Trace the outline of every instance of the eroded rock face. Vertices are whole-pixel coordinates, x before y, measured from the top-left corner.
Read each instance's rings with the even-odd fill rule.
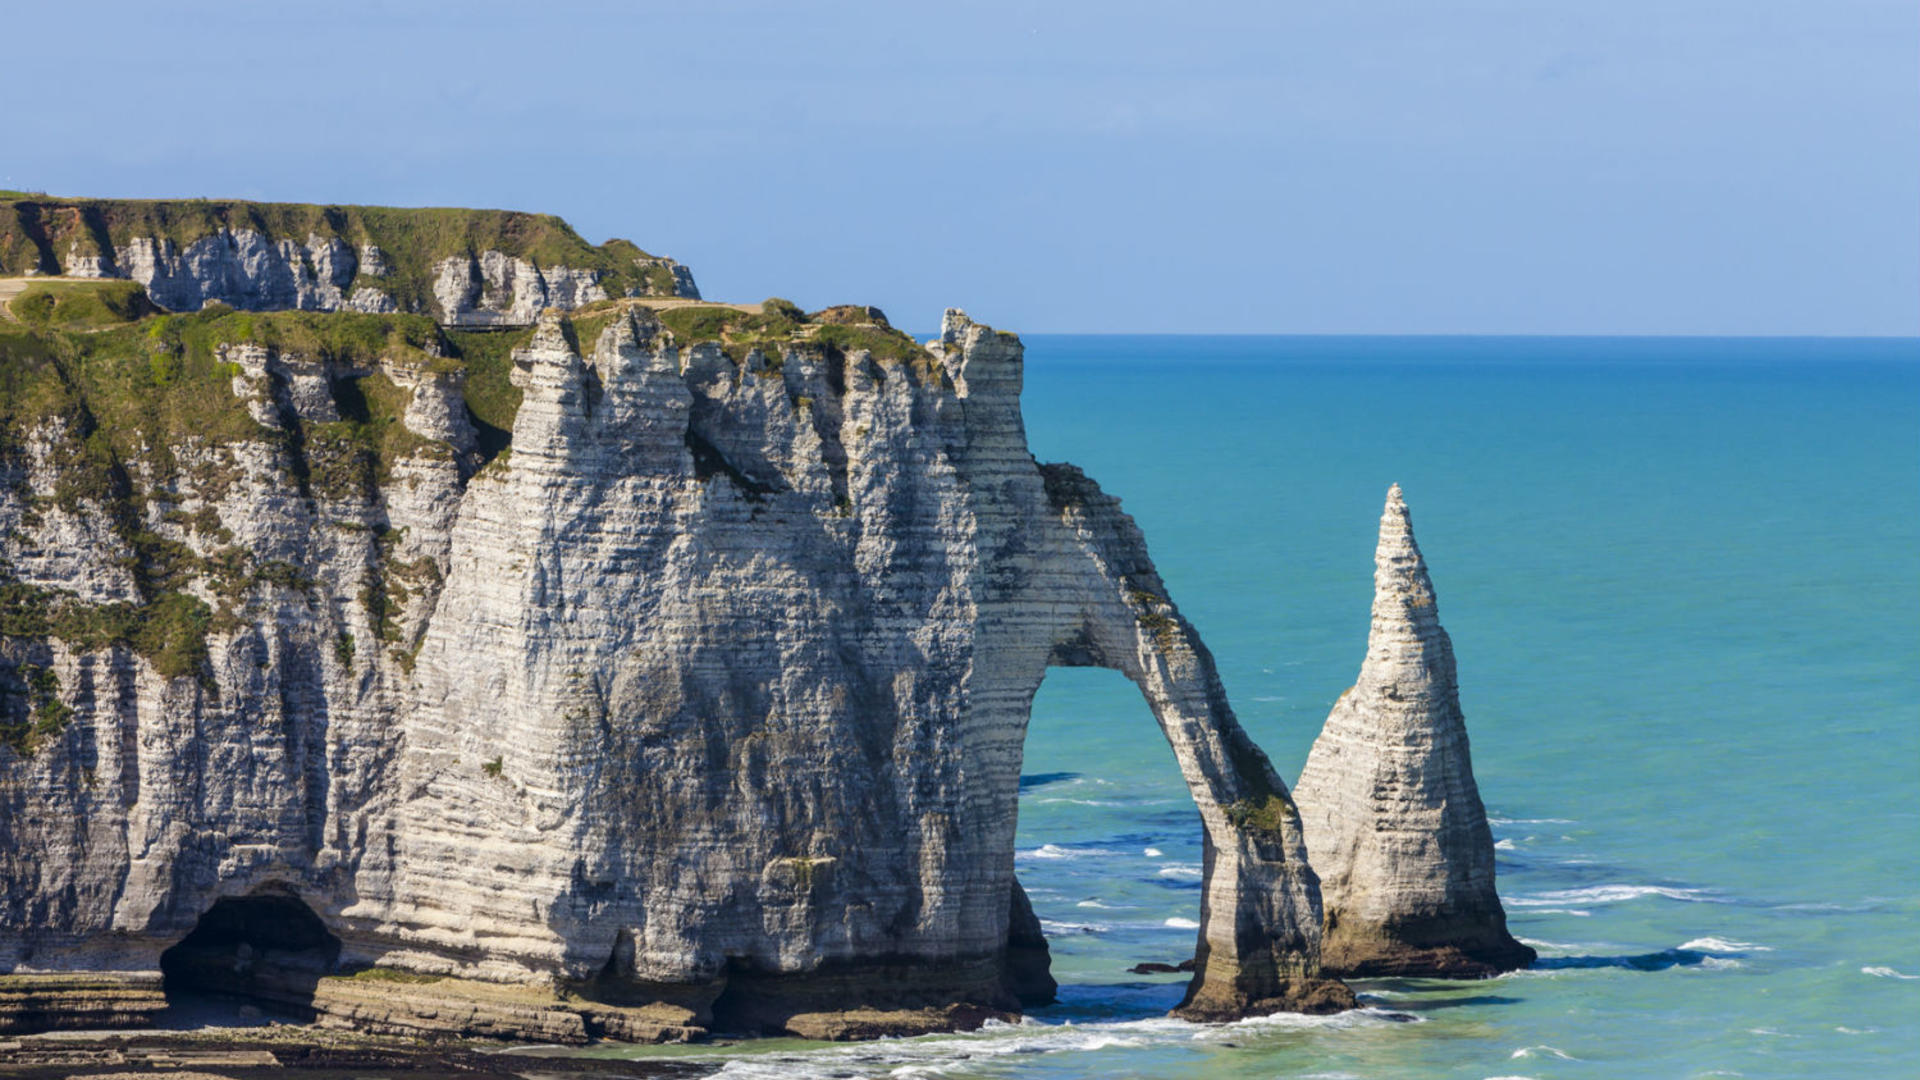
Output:
[[[930,356],[903,361],[805,346],[736,360],[711,344],[681,347],[644,308],[629,308],[577,352],[555,314],[512,359],[521,401],[510,451],[481,469],[452,376],[428,369],[332,370],[332,361],[245,345],[226,355],[263,437],[214,449],[189,438],[170,451],[185,466],[146,507],[152,534],[210,558],[231,544],[254,554],[251,573],[187,586],[222,611],[200,672],[169,677],[135,649],[9,639],[7,663],[51,671],[70,720],[29,758],[0,747],[0,972],[151,973],[223,897],[304,903],[337,946],[320,975],[308,959],[257,978],[323,1018],[384,1031],[463,1030],[541,1038],[687,1038],[715,1028],[847,1037],[970,1026],[1050,994],[1043,943],[1012,874],[1022,744],[1031,701],[1049,665],[1108,665],[1138,683],[1177,756],[1204,823],[1206,877],[1196,975],[1180,1011],[1197,1019],[1352,1006],[1352,994],[1319,974],[1320,899],[1288,791],[1234,718],[1205,647],[1171,601],[1130,518],[1076,468],[1034,463],[1020,418],[1021,344],[951,311]],[[50,448],[0,494],[6,566],[19,581],[75,594],[126,595],[125,554],[107,542],[50,559],[48,546],[103,532],[98,502],[29,511],[19,492],[55,485],[63,456]],[[373,484],[344,484],[294,423],[331,424],[342,383],[380,377],[411,397],[403,422],[419,443]],[[341,979],[365,967],[443,979]],[[56,425],[44,438],[56,450],[75,436]]]
[[[551,307],[568,310],[608,297],[595,272],[561,267],[538,268],[528,260],[513,258],[497,251],[487,251],[471,257],[455,257],[444,260],[434,266],[434,294],[442,323],[462,326],[529,325],[542,310]]]
[[[251,229],[231,229],[208,235],[182,247],[169,239],[138,236],[116,250],[103,276],[128,277],[144,285],[155,304],[172,311],[194,311],[213,300],[244,310],[300,309],[305,310],[337,310],[344,306],[347,289],[355,277],[356,260],[352,249],[336,238],[309,237],[305,245],[288,238],[276,242]]]
[[[73,276],[125,277],[142,283],[155,303],[171,311],[194,311],[215,300],[242,310],[299,310],[389,313],[403,310],[399,301],[380,286],[388,271],[380,249],[366,244],[358,252],[338,238],[311,236],[304,245],[289,239],[274,241],[251,229],[226,229],[181,247],[170,239],[138,237],[118,249],[112,259],[70,260],[65,272]],[[462,327],[527,326],[547,307],[569,310],[609,297],[596,270],[540,265],[490,249],[469,257],[448,258],[433,267],[433,315],[443,324]],[[690,270],[670,260],[654,258],[645,265],[667,268],[675,283],[674,295],[699,298]]]
[[[1367,655],[1355,685],[1338,700],[1311,752],[1295,791],[1325,907],[1324,968],[1344,976],[1481,976],[1527,966],[1535,952],[1510,937],[1496,889],[1493,839],[1474,779],[1451,642],[1439,623],[1434,591],[1398,484],[1388,493],[1375,560],[1375,593]]]

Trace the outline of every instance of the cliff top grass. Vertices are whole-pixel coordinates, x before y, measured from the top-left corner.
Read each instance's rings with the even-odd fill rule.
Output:
[[[6,312],[15,321],[37,329],[96,330],[136,321],[157,311],[140,285],[131,281],[107,280],[34,282],[7,302]]]
[[[368,387],[382,364],[399,364],[427,374],[465,373],[465,396],[488,456],[506,445],[522,395],[511,383],[512,352],[528,343],[534,329],[474,330],[443,328],[426,315],[296,311],[240,312],[215,303],[198,312],[171,314],[156,310],[132,281],[37,282],[11,301],[15,321],[0,320],[0,455],[19,448],[32,425],[57,416],[96,433],[127,461],[190,436],[215,445],[265,437],[229,384],[240,369],[220,356],[224,345],[255,344],[334,365],[336,376]],[[752,310],[732,305],[684,302],[655,312],[677,344],[718,343],[738,362],[756,348],[776,367],[785,348],[809,346],[846,352],[866,351],[881,362],[932,364],[924,346],[887,324],[875,308],[838,308],[810,314],[777,297]],[[587,305],[567,317],[570,335],[586,353],[609,322],[646,300],[620,300]],[[856,322],[849,311],[873,321]]]
[[[451,257],[470,257],[491,249],[541,265],[600,271],[602,283],[611,295],[673,293],[673,273],[640,247],[620,238],[593,246],[558,216],[513,211],[451,208],[406,208],[204,199],[175,200],[60,198],[7,190],[0,193],[0,276],[61,273],[77,258],[108,258],[136,238],[151,237],[181,249],[224,230],[253,230],[272,240],[338,239],[357,250],[368,243],[381,250],[390,273],[375,278],[362,271],[352,284],[386,291],[406,310],[428,310],[434,264]]]
[[[879,309],[845,304],[809,314],[790,301],[771,297],[755,309],[749,306],[707,302],[688,302],[656,307],[646,300],[612,300],[586,305],[571,314],[570,321],[577,344],[584,352],[592,349],[602,329],[632,306],[647,306],[679,344],[718,343],[737,363],[756,348],[776,367],[787,347],[811,345],[847,353],[864,350],[881,362],[930,363],[932,359],[924,346],[909,335],[891,326]]]

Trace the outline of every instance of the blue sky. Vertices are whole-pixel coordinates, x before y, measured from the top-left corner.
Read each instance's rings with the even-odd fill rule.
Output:
[[[593,241],[619,235],[689,263],[711,298],[878,303],[905,325],[927,327],[948,304],[1017,331],[1163,332],[1920,334],[1920,6],[1908,0],[1332,0],[1322,3],[488,3],[184,3],[37,4],[9,13],[7,133],[0,186],[100,195],[208,195],[308,201],[500,206],[561,213]]]

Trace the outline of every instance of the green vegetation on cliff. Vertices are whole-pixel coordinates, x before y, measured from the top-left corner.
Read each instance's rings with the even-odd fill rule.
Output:
[[[671,306],[654,313],[679,344],[717,343],[738,363],[750,352],[758,349],[773,367],[780,367],[785,349],[810,346],[844,354],[863,350],[879,361],[920,364],[936,375],[927,349],[909,335],[891,326],[877,309],[846,306],[808,314],[788,300],[771,297],[754,312],[734,305],[701,303]],[[587,305],[572,314],[571,321],[582,349],[591,350],[600,331],[628,305],[620,300]],[[862,313],[856,322],[847,312]]]
[[[172,452],[189,441],[211,449],[243,441],[291,440],[293,449],[307,455],[337,442],[368,457],[368,482],[377,482],[397,457],[417,451],[423,442],[401,424],[410,393],[381,372],[382,365],[396,365],[428,375],[464,375],[464,396],[487,458],[506,448],[522,393],[511,383],[512,353],[529,342],[533,329],[475,330],[444,329],[424,315],[292,311],[238,312],[215,303],[195,313],[158,314],[132,282],[108,281],[37,284],[12,302],[17,322],[0,319],[0,460],[17,460],[32,428],[54,421],[73,439],[75,455],[99,469],[139,460],[145,470],[165,479],[182,467]],[[777,298],[754,312],[727,305],[681,304],[656,313],[678,344],[719,343],[737,362],[757,348],[776,366],[789,347],[868,353],[880,361],[932,365],[922,345],[883,321],[856,323],[825,313],[808,314]],[[222,357],[223,346],[257,344],[330,371],[339,422],[304,424],[291,435],[257,423],[232,385],[240,366]],[[584,354],[590,353],[601,331],[636,301],[606,301],[572,312],[566,331]],[[307,461],[302,475],[337,495],[345,493],[332,462]],[[60,499],[102,494],[98,483],[87,482]]]
[[[156,311],[141,286],[131,281],[106,280],[83,282],[42,282],[30,286],[8,304],[8,309],[15,320],[40,329],[89,330],[100,329],[133,321]]]
[[[206,676],[207,633],[235,621],[235,611],[258,586],[309,587],[298,570],[237,548],[211,505],[191,515],[177,509],[171,489],[188,487],[207,503],[217,502],[244,473],[232,453],[237,443],[264,443],[282,453],[295,477],[321,500],[368,498],[398,457],[434,446],[401,423],[410,395],[378,369],[382,360],[433,373],[456,369],[432,320],[422,316],[320,315],[306,312],[238,313],[217,305],[194,314],[153,316],[102,326],[114,312],[146,311],[122,282],[61,286],[51,312],[85,311],[87,319],[40,318],[41,308],[29,305],[26,324],[0,321],[0,462],[30,520],[54,511],[100,515],[123,552],[136,598],[103,604],[0,577],[0,635],[8,639],[57,639],[82,652],[113,645],[132,648],[168,677]],[[221,356],[222,345],[263,344],[357,373],[333,383],[338,422],[296,421],[283,429],[260,425],[232,386],[242,368]],[[0,741],[26,754],[65,721],[53,711],[37,708],[30,722],[0,716]],[[168,525],[199,534],[205,555],[162,533]],[[53,478],[51,489],[35,493],[24,482],[35,465]],[[211,583],[217,608],[187,590],[194,580]],[[87,291],[101,293],[98,304],[83,300]]]
[[[145,657],[166,677],[196,677],[209,688],[207,635],[235,629],[259,589],[311,590],[313,583],[297,566],[262,560],[235,544],[216,506],[246,474],[236,452],[242,444],[268,447],[329,517],[359,518],[349,508],[375,504],[396,462],[412,454],[452,454],[450,447],[415,433],[404,424],[412,378],[461,378],[484,460],[505,460],[522,392],[512,384],[513,352],[529,342],[535,329],[465,330],[443,328],[428,316],[284,311],[249,313],[214,304],[194,313],[160,314],[131,281],[37,283],[12,301],[12,320],[0,318],[0,468],[30,524],[54,511],[103,519],[134,585],[132,598],[104,604],[18,581],[0,566],[0,654],[11,657],[17,689],[0,688],[0,742],[26,754],[62,729],[67,714],[53,682],[25,660],[35,641],[58,640],[81,652],[122,645]],[[752,311],[726,305],[677,304],[656,313],[677,344],[718,343],[738,363],[756,349],[777,369],[789,349],[867,354],[884,365],[907,365],[925,377],[943,376],[929,352],[870,308],[841,308],[810,314],[777,298]],[[231,346],[271,348],[288,368],[323,378],[338,420],[304,418],[267,401]],[[380,559],[360,597],[387,641],[388,618],[435,567],[389,565],[383,534]],[[590,304],[570,317],[565,332],[588,354],[606,326],[643,300]],[[349,638],[337,647],[342,664],[351,664],[355,647]],[[276,423],[262,424],[252,409],[279,409]],[[190,491],[200,506],[189,513],[177,491]]]

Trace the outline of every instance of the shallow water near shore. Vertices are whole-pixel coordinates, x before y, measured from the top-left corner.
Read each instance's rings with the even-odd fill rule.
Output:
[[[1920,342],[1906,340],[1038,337],[1029,338],[1025,416],[1036,456],[1081,464],[1139,520],[1173,597],[1213,650],[1239,717],[1291,781],[1333,700],[1350,684],[1365,650],[1375,528],[1388,484],[1403,484],[1456,650],[1477,775],[1500,849],[1499,884],[1514,932],[1542,954],[1534,969],[1483,982],[1377,981],[1356,984],[1367,1009],[1332,1018],[1277,1017],[1212,1027],[1168,1020],[1187,976],[1132,976],[1132,964],[1191,957],[1199,908],[1199,824],[1170,752],[1133,687],[1112,671],[1055,670],[1039,692],[1026,747],[1017,868],[1050,939],[1062,1003],[980,1033],[847,1045],[779,1041],[695,1048],[600,1048],[594,1054],[709,1059],[726,1077],[813,1077],[1787,1077],[1920,1075],[1920,492]]]

